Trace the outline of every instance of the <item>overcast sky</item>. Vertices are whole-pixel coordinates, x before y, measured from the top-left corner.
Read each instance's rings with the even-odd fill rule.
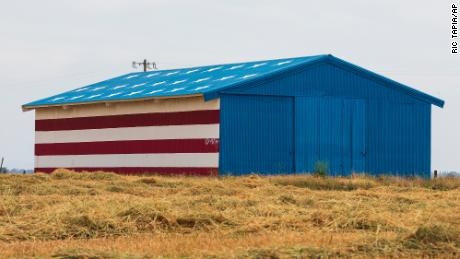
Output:
[[[133,71],[131,61],[145,58],[156,61],[160,69],[221,63],[301,56],[329,53],[374,71],[445,100],[446,104],[444,110],[433,106],[432,135],[432,169],[449,170],[460,170],[460,55],[450,55],[450,35],[451,1],[351,0],[321,1],[256,1],[240,0],[172,1],[97,0],[13,1],[0,0],[0,76],[1,102],[0,156],[4,156],[7,167],[33,168],[34,112],[23,113],[20,106],[24,103]]]

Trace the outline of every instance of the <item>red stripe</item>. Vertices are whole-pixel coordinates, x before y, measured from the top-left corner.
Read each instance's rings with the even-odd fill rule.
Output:
[[[175,125],[206,124],[214,124],[219,123],[219,110],[206,110],[202,111],[173,112],[165,113],[154,113],[140,114],[118,115],[102,116],[84,117],[57,119],[53,119],[35,120],[35,127],[36,131],[74,130],[112,128],[150,126]]]
[[[129,174],[138,175],[147,174],[170,175],[185,175],[208,176],[214,176],[218,175],[218,168],[180,168],[158,167],[119,167],[115,168],[66,168],[78,172],[94,172],[96,171],[111,172],[119,174]],[[35,168],[35,172],[50,173],[58,168]]]
[[[35,144],[35,156],[54,155],[80,155],[103,154],[137,154],[160,153],[215,153],[219,151],[218,139],[170,139],[166,140],[142,140],[120,141],[87,142],[67,143]]]

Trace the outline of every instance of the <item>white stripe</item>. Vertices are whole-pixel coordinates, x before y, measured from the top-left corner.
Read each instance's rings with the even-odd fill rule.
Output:
[[[124,102],[114,103],[107,105],[103,103],[69,106],[64,109],[61,107],[52,107],[36,109],[36,119],[54,119],[80,117],[103,116],[111,115],[134,114],[143,113],[166,112],[194,111],[201,110],[218,110],[220,106],[219,99],[204,102],[203,97],[189,97],[187,98],[176,98],[157,100],[150,100],[130,102]]]
[[[49,131],[37,131],[35,135],[35,143],[39,144],[50,143],[63,143],[84,142],[107,141],[134,140],[149,140],[172,139],[187,139],[210,138],[219,138],[219,124],[208,124],[206,125],[184,125],[162,126],[130,127],[117,128],[97,129],[75,130]]]
[[[104,155],[79,155],[57,156],[35,156],[35,168],[64,168],[99,167],[218,167],[218,153],[175,153],[173,154],[126,154]]]

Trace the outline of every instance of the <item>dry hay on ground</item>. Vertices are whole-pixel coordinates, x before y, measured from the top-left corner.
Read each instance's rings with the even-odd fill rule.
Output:
[[[199,177],[123,176],[106,173],[76,173],[60,170],[52,175],[0,175],[0,257],[25,257],[100,258],[199,257],[251,257],[255,258],[328,257],[458,257],[460,250],[460,179],[443,179],[429,180],[386,177],[376,178],[357,176],[350,178],[318,178],[306,175],[261,177],[257,176],[205,178]]]

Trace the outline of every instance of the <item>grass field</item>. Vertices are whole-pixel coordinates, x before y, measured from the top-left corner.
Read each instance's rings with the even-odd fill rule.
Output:
[[[307,257],[318,258],[341,257],[425,257],[454,258],[460,256],[460,179],[412,180],[388,177],[382,178],[370,178],[359,176],[351,178],[318,178],[305,175],[261,177],[257,176],[208,178],[145,176],[124,176],[100,173],[75,173],[60,170],[52,175],[0,175],[0,258],[10,257],[25,258],[33,257],[82,258],[220,257],[225,258],[276,258]]]

